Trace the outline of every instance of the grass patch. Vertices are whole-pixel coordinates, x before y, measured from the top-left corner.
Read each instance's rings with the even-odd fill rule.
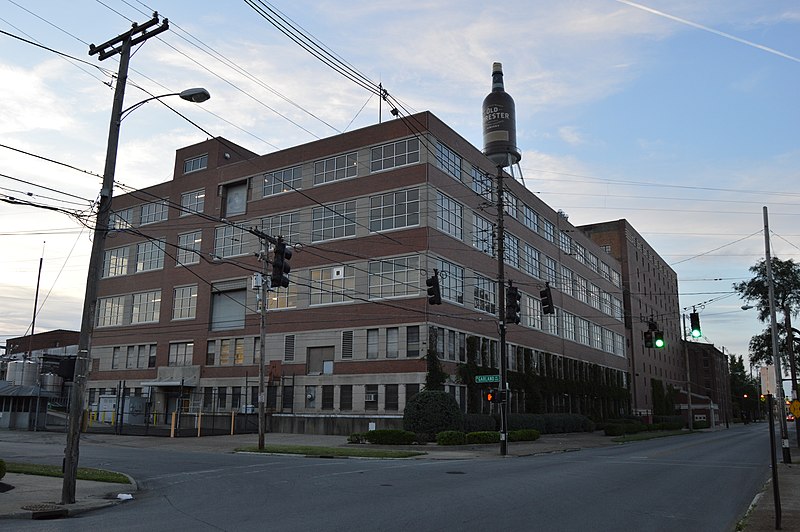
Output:
[[[23,463],[7,462],[6,464],[8,473],[35,475],[63,478],[63,474],[60,466]],[[83,468],[79,467],[77,471],[77,479],[103,482],[129,484],[130,482],[129,478],[122,474],[106,470],[90,468]]]
[[[674,431],[655,431],[651,432],[647,431],[633,434],[629,434],[613,438],[612,441],[618,443],[641,441],[658,438],[687,434],[691,434],[691,432],[682,430],[676,430]]]
[[[259,450],[258,447],[242,447],[234,450],[238,452],[245,452],[283,454],[295,454],[309,456],[357,457],[378,458],[407,458],[427,454],[423,452],[410,451],[402,450],[374,449],[362,447],[325,447],[309,446],[287,445],[265,445],[263,450]]]

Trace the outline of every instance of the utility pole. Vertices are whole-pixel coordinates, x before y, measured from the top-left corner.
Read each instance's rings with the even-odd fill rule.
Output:
[[[168,29],[168,22],[165,18],[160,26],[148,31],[160,22],[155,12],[152,19],[141,25],[134,23],[132,29],[98,46],[90,45],[89,55],[97,54],[100,61],[120,53],[120,60],[109,129],[106,159],[89,263],[81,325],[70,400],[66,443],[63,467],[62,504],[75,504],[76,479],[78,466],[80,433],[84,414],[84,397],[90,359],[90,345],[94,324],[98,283],[101,277],[105,238],[109,224],[121,119],[131,47]]]
[[[500,413],[501,417],[500,438],[500,451],[503,456],[507,455],[508,449],[508,416],[509,394],[507,379],[507,364],[505,290],[504,257],[504,206],[503,167],[498,165],[496,182],[497,204],[497,246],[498,274],[497,289],[500,344]]]
[[[684,334],[683,337],[683,345],[684,357],[686,368],[686,380],[687,402],[687,426],[690,431],[693,430],[693,421],[692,402],[691,389],[690,364],[688,346],[688,338],[686,326],[686,315],[682,313],[682,325]]]
[[[266,336],[266,320],[268,303],[267,298],[267,274],[268,262],[267,258],[268,246],[268,241],[264,238],[260,238],[261,247],[262,249],[259,255],[259,259],[262,263],[262,270],[259,289],[260,338],[259,355],[259,384],[258,407],[259,430],[258,439],[258,449],[263,451],[265,443],[266,417],[265,400],[266,348],[265,350]]]
[[[763,210],[765,246],[765,265],[767,277],[771,330],[774,370],[776,374],[776,393],[778,404],[783,462],[787,464],[791,464],[791,456],[789,446],[788,431],[785,413],[785,401],[784,397],[782,371],[779,354],[777,326],[775,302],[774,283],[771,261],[770,243],[768,217],[768,209],[764,205]]]

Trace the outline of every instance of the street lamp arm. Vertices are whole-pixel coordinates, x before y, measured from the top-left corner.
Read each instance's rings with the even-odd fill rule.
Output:
[[[207,101],[211,97],[209,92],[203,88],[191,88],[180,92],[170,93],[149,97],[125,109],[120,112],[120,122],[129,114],[134,110],[146,103],[153,100],[171,96],[178,96],[183,99],[195,103],[201,103]]]

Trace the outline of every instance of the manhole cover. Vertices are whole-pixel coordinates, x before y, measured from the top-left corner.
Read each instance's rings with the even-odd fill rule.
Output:
[[[62,510],[64,509],[61,505],[43,503],[41,504],[33,504],[22,506],[21,509],[36,512],[45,512]]]

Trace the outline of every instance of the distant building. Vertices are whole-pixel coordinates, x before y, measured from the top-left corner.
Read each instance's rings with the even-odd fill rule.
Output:
[[[443,385],[465,412],[491,412],[474,374],[497,374],[501,355],[508,360],[512,412],[576,412],[603,419],[630,413],[630,369],[620,262],[510,176],[505,180],[507,201],[505,222],[506,278],[521,290],[522,323],[508,326],[508,353],[499,353],[497,313],[496,250],[495,166],[479,151],[433,115],[425,112],[261,156],[219,137],[177,150],[173,180],[113,198],[113,233],[107,238],[92,346],[88,402],[96,409],[101,396],[148,396],[152,418],[161,424],[177,411],[189,423],[213,413],[252,412],[258,401],[259,305],[252,277],[265,269],[255,255],[264,249],[252,229],[283,239],[293,248],[289,287],[270,292],[265,345],[269,372],[266,399],[273,430],[340,433],[365,430],[370,422],[379,427],[399,427],[407,400],[425,387],[428,352],[437,356],[446,376]],[[442,305],[429,305],[425,281],[439,270]],[[546,282],[552,287],[556,314],[542,314],[540,294]],[[675,380],[679,371],[651,355],[659,376]],[[677,336],[675,318],[667,323],[670,341]]]
[[[683,337],[678,296],[678,283],[676,273],[636,230],[624,219],[586,225],[578,227],[598,245],[621,263],[624,292],[623,298],[628,347],[629,370],[632,376],[632,409],[634,414],[647,417],[654,415],[654,388],[656,397],[670,386],[675,389],[685,388],[686,374],[681,341]],[[645,348],[644,334],[650,327],[651,322],[664,333],[665,348]]]
[[[712,425],[730,423],[733,417],[731,397],[729,360],[727,356],[713,345],[696,342],[686,342],[689,359],[689,371],[691,382],[692,404],[693,419],[697,421],[707,421]],[[685,391],[681,396],[685,409]]]

